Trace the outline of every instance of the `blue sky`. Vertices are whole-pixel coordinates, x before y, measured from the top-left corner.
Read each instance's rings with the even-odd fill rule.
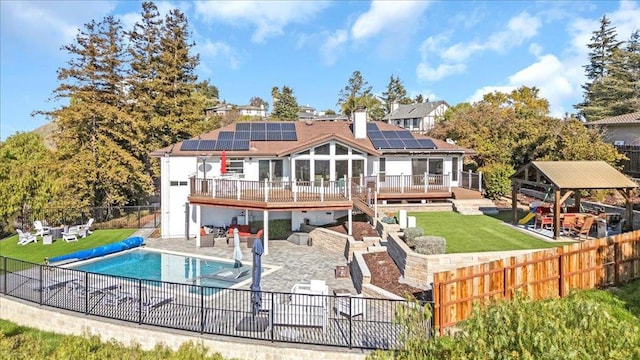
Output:
[[[583,65],[587,63],[587,44],[602,15],[606,14],[617,28],[619,40],[627,40],[634,29],[640,28],[640,1],[571,1],[565,2],[483,1],[300,1],[174,2],[158,1],[157,5],[163,14],[176,6],[187,14],[201,63],[197,71],[200,79],[208,79],[219,88],[221,99],[240,105],[248,103],[251,97],[258,95],[270,103],[271,87],[287,85],[293,89],[299,104],[312,106],[319,110],[336,109],[339,90],[344,87],[353,71],[359,69],[377,94],[384,91],[391,75],[399,76],[410,95],[420,94],[433,100],[444,100],[453,105],[462,102],[479,100],[484,93],[496,90],[505,91],[524,85],[538,87],[542,96],[550,101],[553,116],[561,116],[582,99],[581,84],[585,82]],[[61,105],[48,101],[57,84],[56,70],[67,63],[67,54],[59,49],[73,40],[78,28],[91,20],[113,15],[121,20],[127,29],[139,19],[140,3],[135,1],[4,1],[0,2],[1,25],[0,47],[0,140],[19,131],[29,131],[49,121],[42,116],[30,117],[32,111],[52,109]]]

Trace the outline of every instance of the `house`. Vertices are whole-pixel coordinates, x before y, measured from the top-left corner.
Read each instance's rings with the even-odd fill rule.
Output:
[[[236,106],[239,111],[241,116],[247,116],[258,117],[262,118],[266,117],[266,111],[264,107],[264,105],[258,106],[244,105],[240,105],[242,106]]]
[[[452,190],[467,179],[461,176],[463,157],[474,152],[453,144],[419,135],[383,122],[369,122],[365,110],[357,110],[352,121],[243,122],[231,124],[155,151],[150,156],[160,158],[161,174],[161,233],[163,238],[188,237],[199,237],[202,224],[225,228],[235,218],[238,224],[249,224],[253,221],[263,221],[265,251],[268,252],[268,222],[274,219],[285,219],[291,221],[291,230],[296,231],[302,223],[317,225],[332,223],[338,218],[347,216],[350,223],[354,206],[374,217],[375,197],[379,201],[416,201],[421,202],[443,200],[452,198]]]
[[[585,123],[588,127],[604,129],[603,139],[617,146],[627,145],[640,146],[640,112],[636,112],[607,118],[599,120]]]
[[[601,129],[603,140],[615,145],[619,152],[625,155],[628,159],[622,161],[623,172],[628,175],[634,177],[640,177],[640,112],[636,112],[607,118],[599,120],[585,123],[587,127]]]
[[[233,110],[233,105],[225,103],[221,103],[212,107],[205,108],[204,111],[205,116],[216,116],[214,115],[222,116]]]
[[[433,102],[420,103],[405,105],[396,103],[392,104],[392,108],[390,113],[384,116],[382,120],[390,124],[395,125],[413,132],[423,133],[430,130],[435,125],[435,121],[440,117],[444,115],[445,111],[450,107],[445,101],[435,101]]]

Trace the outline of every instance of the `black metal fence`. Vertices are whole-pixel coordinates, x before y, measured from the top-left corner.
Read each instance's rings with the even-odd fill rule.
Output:
[[[98,274],[67,268],[37,264],[0,256],[0,290],[4,295],[51,307],[139,324],[184,330],[200,334],[212,334],[277,342],[300,343],[364,349],[397,349],[402,348],[406,334],[406,328],[393,320],[400,307],[414,306],[411,302],[350,296],[337,296],[271,292],[265,291],[260,292],[262,303],[259,311],[253,306],[251,290],[212,287],[188,284],[146,280]]]
[[[160,222],[160,205],[144,205],[142,206],[100,207],[74,208],[54,207],[45,208],[38,211],[33,210],[24,212],[16,221],[15,227],[23,229],[31,229],[35,220],[45,221],[50,226],[60,226],[69,225],[86,224],[90,218],[94,218],[93,228],[98,229],[139,228],[155,228],[159,226]]]

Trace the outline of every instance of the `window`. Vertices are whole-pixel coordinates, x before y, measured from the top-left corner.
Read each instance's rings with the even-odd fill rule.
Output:
[[[359,177],[359,176],[364,174],[364,160],[352,160],[352,177]]]
[[[244,162],[243,158],[228,158],[227,161],[227,173],[239,174],[243,174],[243,168]]]
[[[385,181],[386,167],[386,158],[380,158],[379,165],[379,177],[380,181]]]
[[[443,159],[429,159],[429,174],[436,175],[442,175],[443,173]]]
[[[348,155],[348,148],[340,144],[337,144],[336,142],[335,150],[335,154],[338,155]]]
[[[456,181],[458,181],[458,174],[459,170],[458,169],[458,157],[453,157],[452,160],[452,178],[451,180],[455,182]]]
[[[328,160],[315,160],[314,163],[315,169],[314,169],[316,185],[320,185],[320,179],[322,179],[326,182],[330,180],[330,161]]]
[[[327,142],[327,144],[322,145],[315,148],[315,155],[329,155],[330,153],[330,146]]]
[[[269,181],[282,181],[283,171],[283,160],[259,160],[259,177],[260,181],[264,181],[265,179]]]
[[[412,175],[419,175],[423,174],[427,171],[427,167],[428,163],[427,159],[412,159]]]
[[[296,160],[295,163],[295,168],[296,180],[305,181],[310,181],[310,160]]]
[[[170,181],[170,186],[187,186],[188,182],[186,181]]]
[[[348,160],[336,160],[335,163],[336,180],[344,179],[345,174],[348,178]]]

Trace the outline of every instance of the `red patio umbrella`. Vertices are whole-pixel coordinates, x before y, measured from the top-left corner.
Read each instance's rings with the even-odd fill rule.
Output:
[[[220,173],[222,174],[226,174],[227,170],[226,169],[227,165],[226,164],[226,152],[227,151],[223,150],[221,156],[221,166]]]

